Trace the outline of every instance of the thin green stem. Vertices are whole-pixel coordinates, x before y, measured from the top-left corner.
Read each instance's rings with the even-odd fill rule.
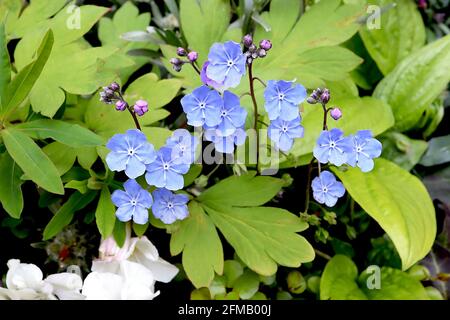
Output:
[[[137,118],[136,114],[131,108],[128,103],[126,103],[127,107],[127,109],[132,117],[135,125],[138,130],[142,131],[141,127]],[[126,102],[121,93],[119,92],[118,94],[121,100]]]
[[[197,66],[196,66],[195,62],[192,62],[191,64],[195,71],[200,75],[201,73]]]

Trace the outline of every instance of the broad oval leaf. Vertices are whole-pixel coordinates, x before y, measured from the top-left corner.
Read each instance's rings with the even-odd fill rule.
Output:
[[[387,102],[392,108],[395,118],[395,128],[400,131],[405,131],[413,128],[417,125],[421,118],[422,114],[426,109],[439,95],[446,87],[450,79],[450,34],[425,46],[407,57],[390,73],[378,84],[374,92],[373,96]]]
[[[407,269],[426,255],[432,247],[436,234],[436,221],[433,203],[425,187],[418,178],[389,161],[380,158],[375,160],[375,169],[368,173],[364,173],[358,168],[351,168],[344,172],[334,168],[332,169],[342,181],[352,197],[370,216],[376,220],[392,240],[402,260],[402,269]]]
[[[450,161],[450,134],[445,136],[435,137],[430,140],[428,144],[428,148],[426,152],[420,161],[420,164],[427,166],[432,166],[445,163]]]
[[[232,176],[221,181],[205,191],[198,197],[198,201],[207,203],[211,202],[224,205],[241,207],[242,206],[260,206],[271,200],[281,189],[283,185],[283,180],[266,176],[255,176],[256,172],[249,172],[248,174],[237,176]]]
[[[47,156],[30,137],[18,130],[11,127],[2,131],[1,132],[7,151],[28,177],[34,182],[43,188],[50,192],[58,194],[64,194],[64,188],[57,169]]]
[[[12,217],[17,219],[20,218],[21,213],[23,209],[24,202],[23,201],[23,196],[21,186],[24,182],[21,178],[23,172],[13,160],[6,151],[4,154],[0,156],[0,201],[5,211]]]
[[[79,125],[69,123],[59,120],[42,119],[23,123],[16,125],[15,128],[19,129],[34,139],[42,139],[51,138],[68,146],[75,147],[92,147],[100,145],[103,143],[103,138],[88,129],[84,128]]]
[[[401,62],[404,58],[424,45],[425,41],[425,27],[422,18],[415,2],[408,0],[369,0],[369,5],[383,11],[379,18],[380,28],[374,28],[373,23],[366,23],[364,27],[360,30],[360,34],[365,46],[372,57],[383,74],[387,74],[394,69],[397,64]]]
[[[176,255],[183,252],[182,259],[183,266],[187,276],[196,288],[205,287],[209,286],[214,277],[215,273],[222,274],[224,261],[222,244],[215,227],[209,216],[205,214],[203,209],[198,202],[192,201],[189,204],[189,217],[181,222],[178,230],[172,234],[170,245],[170,250],[172,255]]]

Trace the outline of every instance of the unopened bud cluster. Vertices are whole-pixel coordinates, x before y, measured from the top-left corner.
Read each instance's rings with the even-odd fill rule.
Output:
[[[251,64],[255,59],[260,58],[264,58],[267,54],[268,51],[272,48],[272,44],[270,40],[264,39],[259,42],[259,47],[254,44],[252,36],[248,34],[243,37],[242,42],[245,48],[248,50],[244,52],[247,58],[247,64]]]
[[[325,88],[316,88],[307,99],[307,102],[311,104],[315,104],[319,103],[320,104],[325,105],[329,102],[331,97],[329,89]],[[329,109],[328,108],[331,117],[335,120],[339,120],[342,116],[342,111],[337,107],[333,107]]]
[[[182,59],[178,58],[174,58],[170,59],[170,63],[172,64],[173,68],[176,72],[180,72],[182,70],[182,66],[186,63],[191,63],[191,64],[196,62],[198,58],[198,53],[195,51],[187,51],[185,48],[179,47],[177,49],[177,55],[180,57],[186,57],[187,60]]]
[[[128,103],[124,100],[120,90],[120,86],[117,82],[113,82],[108,86],[103,88],[103,89],[100,93],[100,101],[101,101],[107,104],[115,104],[115,109],[118,111],[123,111],[129,108]],[[138,100],[135,104],[131,110],[139,116],[143,116],[148,110],[148,105],[147,101],[143,100]]]

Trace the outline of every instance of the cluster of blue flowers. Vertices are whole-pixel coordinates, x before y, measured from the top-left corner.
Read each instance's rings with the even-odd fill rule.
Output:
[[[343,130],[336,128],[329,130],[323,130],[316,142],[316,145],[313,151],[314,156],[320,164],[332,164],[336,166],[341,166],[345,164],[355,167],[359,167],[362,172],[370,172],[374,167],[374,163],[373,159],[381,156],[382,144],[374,138],[370,130],[360,130],[356,134],[345,137]],[[338,199],[344,195],[345,189],[342,183],[336,180],[335,176],[330,171],[321,171],[319,176],[313,179],[312,184],[313,196],[316,201],[331,207],[335,205]],[[329,99],[329,91],[325,90],[326,96],[324,99],[318,99],[323,105],[327,116],[328,110],[333,119],[338,120],[343,115],[339,108],[330,109],[326,109],[325,106]],[[315,103],[317,89],[308,100]]]
[[[201,73],[201,78],[204,84],[182,98],[181,103],[183,110],[186,114],[189,125],[196,127],[202,127],[205,132],[204,136],[206,140],[213,142],[217,151],[224,153],[232,153],[236,145],[244,144],[246,137],[244,126],[248,112],[241,106],[239,97],[226,89],[237,86],[246,71],[246,58],[242,51],[241,47],[237,42],[229,41],[222,44],[217,43],[212,46],[208,56],[208,60],[204,64]]]
[[[298,105],[305,100],[307,95],[306,90],[302,85],[293,83],[292,81],[279,81],[269,80],[264,92],[265,106],[270,122],[268,133],[269,137],[281,151],[286,152],[291,149],[295,138],[303,138],[304,130],[300,124],[301,118]]]
[[[132,220],[138,224],[145,224],[148,220],[148,211],[151,207],[154,216],[165,223],[169,224],[187,217],[188,213],[187,203],[188,197],[182,194],[176,194],[172,192],[183,188],[184,184],[183,174],[186,174],[194,161],[198,140],[185,129],[178,129],[174,131],[172,136],[167,139],[165,146],[156,151],[151,143],[147,141],[145,134],[136,129],[130,129],[124,134],[116,134],[108,142],[106,146],[112,151],[106,157],[107,166],[113,171],[124,171],[128,178],[124,185],[124,190],[115,190],[112,195],[112,201],[117,208],[116,215],[119,220],[124,222]],[[148,185],[158,187],[152,194],[134,180],[144,174]]]

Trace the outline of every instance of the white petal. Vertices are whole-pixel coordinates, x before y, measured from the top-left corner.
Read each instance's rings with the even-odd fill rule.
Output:
[[[124,279],[120,276],[116,274],[110,273],[91,272],[86,278],[83,286],[82,293],[86,298],[88,300],[121,300],[121,292],[123,288],[124,284]]]

